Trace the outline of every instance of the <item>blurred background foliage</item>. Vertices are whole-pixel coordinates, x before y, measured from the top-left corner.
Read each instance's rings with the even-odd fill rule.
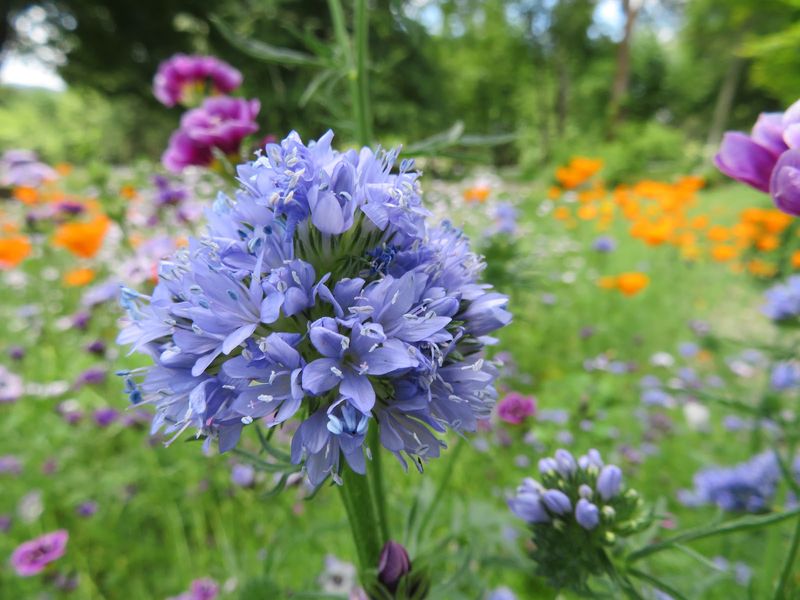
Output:
[[[725,129],[747,127],[761,109],[780,109],[796,99],[800,85],[800,0],[437,0],[373,0],[370,20],[371,88],[377,136],[384,144],[413,142],[446,130],[459,120],[468,134],[515,134],[513,141],[471,153],[471,158],[500,165],[520,164],[522,175],[533,175],[576,152],[605,158],[610,182],[643,175],[661,176],[701,166]],[[328,6],[324,0],[140,0],[134,3],[87,0],[51,0],[35,3],[12,0],[2,3],[2,57],[31,55],[54,66],[67,85],[66,93],[3,87],[0,102],[0,146],[33,147],[49,159],[85,160],[92,156],[119,163],[143,156],[157,157],[178,117],[159,106],[151,96],[151,81],[159,62],[178,52],[211,52],[237,66],[245,76],[245,95],[262,99],[261,129],[279,136],[292,129],[313,137],[347,117],[344,75],[318,64],[336,60]],[[294,50],[309,58],[290,65],[255,60],[241,50],[241,40]]]

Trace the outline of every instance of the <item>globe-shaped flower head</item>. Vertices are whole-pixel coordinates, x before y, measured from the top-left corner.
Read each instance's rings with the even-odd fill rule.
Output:
[[[126,387],[134,403],[152,403],[157,408],[152,427],[177,437],[190,427],[225,451],[236,445],[243,427],[259,418],[272,427],[294,418],[302,420],[292,439],[292,462],[303,464],[314,486],[331,476],[337,480],[342,456],[357,473],[365,470],[365,438],[370,427],[378,427],[381,443],[405,464],[408,457],[420,468],[424,459],[437,456],[444,444],[437,436],[449,428],[459,432],[475,430],[477,420],[488,416],[495,401],[495,365],[484,357],[484,347],[494,341],[487,336],[510,321],[506,298],[477,280],[484,265],[461,232],[448,224],[429,226],[412,161],[403,161],[395,172],[396,152],[375,153],[368,148],[341,153],[331,149],[332,131],[318,140],[305,145],[295,132],[237,170],[241,186],[232,199],[221,193],[209,215],[208,234],[160,265],[159,282],[150,297],[126,289],[122,298],[130,317],[118,340],[152,357],[153,365],[128,376]]]

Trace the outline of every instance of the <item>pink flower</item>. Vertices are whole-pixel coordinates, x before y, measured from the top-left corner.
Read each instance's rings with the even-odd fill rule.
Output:
[[[214,162],[213,148],[228,155],[237,153],[244,138],[258,130],[256,119],[261,106],[257,99],[250,100],[225,96],[219,96],[206,99],[201,106],[185,113],[181,120],[181,127],[171,135],[168,147],[162,157],[162,164],[170,171],[179,172],[190,165],[207,166]]]
[[[58,530],[43,535],[20,545],[13,553],[11,557],[11,565],[19,576],[27,577],[38,574],[50,563],[61,557],[65,552],[69,535],[66,530]]]
[[[206,86],[210,83],[213,93],[228,93],[239,87],[242,81],[242,76],[240,72],[226,63],[212,56],[205,56],[177,54],[160,65],[154,80],[154,94],[161,103],[169,107],[179,104],[191,104],[198,94],[205,91]]]
[[[518,425],[522,423],[529,417],[535,414],[536,410],[536,402],[534,396],[525,396],[517,392],[509,392],[498,404],[498,415],[500,419],[509,424]]]

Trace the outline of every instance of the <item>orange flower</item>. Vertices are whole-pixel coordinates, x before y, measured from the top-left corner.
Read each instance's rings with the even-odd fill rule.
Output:
[[[94,280],[95,276],[95,271],[90,268],[77,268],[65,274],[64,279],[65,285],[72,287],[84,286]]]
[[[62,176],[66,176],[70,174],[73,168],[71,164],[64,162],[62,162],[55,165],[55,169],[58,174]]]
[[[778,237],[774,235],[763,235],[756,240],[756,246],[759,250],[764,251],[771,251],[777,249],[780,244],[780,241]]]
[[[619,275],[616,279],[616,287],[622,293],[627,296],[632,296],[637,294],[645,288],[649,282],[649,278],[646,274],[638,272],[627,272]]]
[[[491,189],[486,185],[476,185],[465,190],[463,195],[466,202],[478,202],[483,203],[488,199]]]
[[[83,258],[92,258],[99,250],[109,226],[109,220],[105,215],[99,214],[92,221],[67,223],[60,225],[56,231],[53,240],[55,244],[64,247],[77,256]]]
[[[583,220],[592,220],[597,216],[598,210],[596,206],[592,204],[587,204],[579,207],[576,213],[579,218]]]
[[[25,236],[20,235],[15,237],[0,238],[0,269],[10,269],[15,267],[21,263],[31,252],[31,244],[29,239]]]
[[[767,210],[763,215],[763,225],[767,232],[774,234],[780,233],[786,229],[791,224],[792,218],[791,216],[778,210]]]
[[[131,185],[124,185],[120,191],[120,195],[124,198],[130,200],[137,196],[137,191],[135,187]]]
[[[598,279],[598,286],[604,289],[612,289],[616,288],[617,282],[616,277],[610,276],[604,276]]]
[[[709,224],[709,217],[705,215],[699,215],[692,218],[690,226],[695,229],[705,229]]]
[[[733,246],[720,244],[713,247],[711,251],[712,259],[718,262],[726,262],[733,259],[737,256],[737,250]]]
[[[37,203],[39,196],[38,192],[34,187],[20,186],[14,189],[13,194],[16,199],[25,204],[31,205]]]
[[[555,219],[560,220],[566,220],[570,217],[570,213],[569,209],[565,206],[561,206],[556,208],[553,214]]]
[[[700,249],[696,245],[692,244],[686,244],[680,246],[681,256],[685,259],[689,261],[693,261],[699,258],[700,254]]]
[[[602,168],[603,164],[602,160],[583,157],[574,157],[567,166],[558,168],[555,173],[556,180],[566,189],[573,189],[578,187],[584,183]]]
[[[791,264],[794,269],[800,269],[800,250],[794,251],[791,257]]]
[[[668,219],[663,219],[658,222],[651,224],[647,227],[643,233],[643,239],[645,243],[651,246],[657,246],[662,244],[669,240],[673,232],[673,225]]]
[[[727,228],[717,225],[715,225],[708,229],[707,235],[710,240],[716,242],[724,242],[728,240],[730,236],[730,232]]]
[[[747,265],[748,271],[752,274],[759,277],[772,277],[777,272],[777,268],[773,263],[758,259],[752,259]]]
[[[561,197],[562,191],[558,186],[550,186],[547,193],[547,198],[551,200],[555,200]]]

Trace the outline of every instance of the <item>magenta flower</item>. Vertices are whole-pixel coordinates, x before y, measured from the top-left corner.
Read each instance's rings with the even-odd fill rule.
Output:
[[[18,575],[24,577],[35,575],[43,571],[46,566],[64,555],[69,535],[66,530],[58,530],[43,535],[20,545],[13,553],[11,557],[11,565]]]
[[[522,423],[529,417],[535,414],[536,410],[536,402],[534,396],[525,396],[517,392],[510,392],[497,404],[498,415],[500,419],[509,424],[518,425]]]
[[[777,207],[788,214],[800,216],[800,100],[783,113],[762,113],[755,124],[750,135],[739,132],[726,132],[718,153],[714,159],[716,166],[725,174],[760,191],[770,194]]]
[[[239,87],[242,82],[242,76],[240,72],[226,63],[212,56],[205,56],[178,54],[161,63],[155,76],[153,86],[154,95],[163,104],[170,107],[180,104],[188,105],[199,96],[203,97],[210,83],[212,93],[228,93]]]
[[[207,578],[195,579],[191,584],[190,590],[179,595],[168,599],[169,600],[215,600],[219,593],[219,588],[217,584],[213,579]]]
[[[224,96],[206,99],[201,106],[185,113],[181,120],[181,127],[171,135],[168,147],[162,157],[162,163],[169,171],[178,172],[191,165],[208,166],[214,161],[213,148],[229,155],[238,153],[243,138],[259,130],[255,120],[261,107],[259,101]]]

